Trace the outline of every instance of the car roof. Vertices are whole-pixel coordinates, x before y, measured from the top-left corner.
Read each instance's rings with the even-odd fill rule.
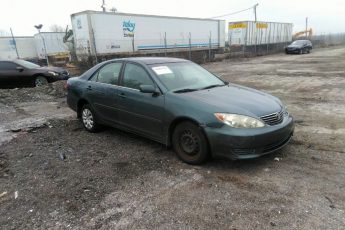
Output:
[[[80,76],[80,78],[84,79],[88,79],[95,71],[105,64],[110,63],[116,61],[127,61],[134,62],[145,65],[163,64],[166,63],[172,63],[191,62],[187,60],[179,58],[161,57],[129,57],[127,58],[120,58],[108,60],[100,63],[94,66]]]
[[[14,62],[14,60],[4,59],[0,59],[0,62]]]
[[[297,41],[310,42],[310,40],[302,39],[298,39],[300,40],[294,40]]]
[[[162,57],[131,57],[127,58],[115,59],[109,60],[109,62],[117,60],[128,61],[136,62],[139,63],[149,65],[158,64],[169,63],[184,62],[188,62],[188,60],[178,58]]]
[[[20,61],[27,61],[23,59],[0,59],[0,62],[9,62],[18,63]]]

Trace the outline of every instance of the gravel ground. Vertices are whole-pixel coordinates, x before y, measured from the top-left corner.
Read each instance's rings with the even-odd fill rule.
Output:
[[[226,61],[206,64],[206,68],[228,81],[256,88],[270,93],[281,98],[296,119],[296,131],[291,143],[276,153],[258,159],[246,161],[213,160],[201,166],[190,166],[179,161],[171,150],[155,142],[111,128],[96,134],[87,133],[76,119],[74,113],[67,108],[61,83],[38,89],[0,90],[0,229],[203,229],[344,229],[345,223],[345,145],[344,141],[345,135],[345,47],[314,50],[310,55],[275,55],[257,58]]]

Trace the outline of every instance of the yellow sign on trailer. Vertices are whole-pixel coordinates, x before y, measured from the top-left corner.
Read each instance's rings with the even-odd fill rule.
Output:
[[[267,29],[268,28],[268,24],[266,23],[256,23],[256,28],[259,29]]]
[[[229,24],[229,29],[233,29],[246,28],[247,26],[247,24],[243,22],[239,23],[237,23]]]

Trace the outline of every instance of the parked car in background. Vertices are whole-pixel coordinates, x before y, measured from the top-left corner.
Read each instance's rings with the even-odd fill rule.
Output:
[[[144,136],[168,146],[172,146],[180,159],[191,164],[198,164],[204,162],[211,156],[220,156],[232,159],[244,159],[253,158],[276,151],[288,143],[294,133],[294,123],[293,119],[279,99],[266,93],[242,86],[225,82],[195,63],[186,60],[173,58],[126,58],[107,61],[95,66],[79,77],[69,79],[67,83],[67,100],[69,107],[76,111],[86,130],[93,132],[98,131],[101,125],[108,125]]]
[[[14,87],[31,86],[39,86],[56,81],[61,80],[67,80],[69,77],[69,72],[63,68],[55,67],[42,67],[34,63],[23,60],[0,60],[0,88]]]
[[[297,54],[310,53],[313,47],[311,41],[307,40],[297,40],[293,42],[289,45],[290,46],[285,47],[285,53],[288,54],[296,53]]]

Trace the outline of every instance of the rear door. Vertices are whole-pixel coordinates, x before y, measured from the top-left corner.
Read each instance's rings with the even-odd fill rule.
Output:
[[[164,95],[154,95],[150,93],[144,93],[140,92],[139,87],[141,85],[153,85],[157,87],[155,83],[150,76],[144,67],[135,63],[129,62],[125,65],[120,83],[118,98],[119,112],[119,119],[122,124],[123,125],[132,130],[160,141],[162,140],[162,123],[164,108]]]
[[[118,83],[121,70],[122,66],[122,62],[111,62],[113,63],[108,63],[101,67],[89,80],[86,85],[85,91],[86,93],[86,99],[90,102],[96,113],[99,118],[108,123],[117,123],[118,119],[118,113],[117,111],[118,107],[117,102],[118,104]]]
[[[0,82],[1,86],[20,86],[21,84],[21,82],[19,81],[21,73],[20,71],[16,69],[18,66],[18,65],[12,62],[6,61],[1,61],[0,64]]]

